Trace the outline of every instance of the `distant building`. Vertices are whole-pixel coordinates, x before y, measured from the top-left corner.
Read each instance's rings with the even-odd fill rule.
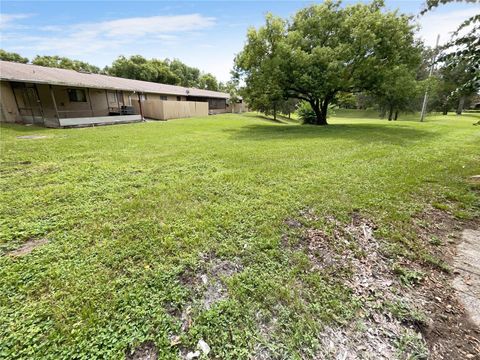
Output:
[[[470,109],[479,110],[480,110],[480,94],[475,94],[471,99],[470,105]]]
[[[91,125],[141,121],[145,118],[162,120],[221,113],[232,112],[231,106],[228,104],[229,94],[220,92],[135,80],[34,65],[0,61],[0,121],[42,125],[48,127],[86,126]],[[242,112],[244,105],[241,101],[233,106],[233,112]]]

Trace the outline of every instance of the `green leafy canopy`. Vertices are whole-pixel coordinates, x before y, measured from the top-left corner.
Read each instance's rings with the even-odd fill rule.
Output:
[[[248,30],[246,45],[236,58],[236,72],[246,83],[246,91],[252,99],[262,95],[272,98],[296,98],[308,102],[317,116],[316,124],[326,125],[328,105],[333,101],[339,92],[350,92],[374,89],[386,80],[388,69],[398,65],[416,69],[420,60],[420,48],[414,40],[414,27],[409,17],[393,12],[385,11],[383,1],[342,7],[340,2],[328,1],[320,5],[312,5],[301,10],[288,20],[281,19],[272,15],[267,15],[265,25],[258,29]]]

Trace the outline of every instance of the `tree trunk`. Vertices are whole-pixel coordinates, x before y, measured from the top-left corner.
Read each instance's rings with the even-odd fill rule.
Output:
[[[314,100],[316,101],[310,101],[310,104],[315,114],[316,118],[315,125],[328,125],[327,120],[327,116],[328,100],[324,100],[324,101],[321,105],[319,100]]]
[[[465,96],[461,96],[459,100],[459,101],[456,113],[457,115],[461,115],[463,110],[465,100]]]
[[[276,122],[277,119],[277,113],[276,104],[274,104],[273,107],[273,117]]]
[[[393,108],[391,105],[389,109],[388,121],[392,121],[393,113]]]
[[[321,112],[320,114],[320,118],[317,117],[317,120],[316,125],[321,125],[323,126],[328,125],[326,113]]]
[[[394,120],[396,121],[398,117],[398,111],[399,110],[395,111]]]
[[[327,116],[329,101],[329,97],[327,97],[323,102],[321,107],[321,111],[322,117],[320,120],[319,126],[320,125],[328,125],[327,120]]]
[[[448,108],[446,105],[443,109],[442,113],[443,115],[447,115],[448,113]]]

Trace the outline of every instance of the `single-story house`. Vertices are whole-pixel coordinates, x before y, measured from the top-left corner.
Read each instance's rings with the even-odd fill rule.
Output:
[[[0,121],[42,125],[48,127],[59,127],[80,126],[141,121],[148,118],[161,120],[230,112],[244,112],[244,105],[241,100],[235,104],[229,104],[229,94],[220,92],[142,81],[56,68],[10,62],[0,61]]]

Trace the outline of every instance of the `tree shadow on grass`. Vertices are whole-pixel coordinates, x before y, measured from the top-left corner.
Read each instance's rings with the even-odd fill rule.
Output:
[[[399,145],[404,145],[436,136],[436,134],[425,130],[408,126],[403,126],[397,123],[394,125],[384,124],[362,124],[337,124],[326,126],[302,125],[278,125],[254,124],[245,126],[237,130],[228,129],[232,139],[237,140],[261,141],[268,140],[321,139],[339,139],[350,140],[364,143],[379,142],[394,144]]]
[[[266,121],[271,123],[286,124],[296,124],[300,123],[296,119],[286,116],[282,114],[277,114],[277,118],[276,120],[270,115],[266,115],[262,113],[253,112],[251,113],[247,113],[241,114],[241,116],[249,118],[253,118],[259,120],[266,120]]]

